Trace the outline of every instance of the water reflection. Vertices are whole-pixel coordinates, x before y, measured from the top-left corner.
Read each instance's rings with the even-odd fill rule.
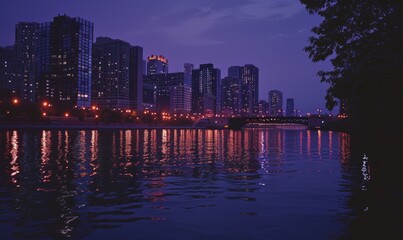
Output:
[[[0,131],[1,170],[0,183],[0,208],[0,218],[3,225],[9,227],[5,230],[9,238],[79,238],[93,234],[99,229],[111,229],[141,221],[195,221],[195,218],[186,217],[188,213],[202,214],[199,209],[210,208],[218,213],[237,214],[241,216],[260,216],[259,220],[273,222],[273,218],[295,213],[287,209],[283,202],[295,200],[291,205],[306,208],[307,213],[313,210],[305,207],[305,199],[315,189],[335,188],[328,197],[337,197],[340,178],[338,174],[339,162],[346,165],[350,159],[348,134],[322,131],[309,131],[302,129],[248,129],[244,131],[168,129],[148,129],[144,130],[38,131]],[[243,224],[244,219],[235,214],[233,220]],[[298,198],[291,197],[287,194],[298,194]],[[255,201],[255,206],[246,204]],[[266,234],[268,230],[262,230],[261,234]],[[323,209],[336,207],[332,205]],[[340,148],[340,154],[335,150]]]
[[[17,131],[13,131],[11,137],[11,148],[10,152],[11,156],[11,163],[10,161],[11,168],[11,172],[10,176],[12,177],[12,182],[15,184],[17,184],[17,177],[16,175],[20,173],[19,168],[18,158],[18,140]]]

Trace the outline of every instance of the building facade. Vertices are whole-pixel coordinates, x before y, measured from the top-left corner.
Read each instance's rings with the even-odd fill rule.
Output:
[[[222,79],[222,111],[225,116],[240,116],[241,114],[242,99],[241,96],[241,88],[240,79],[235,77],[231,77],[229,76]]]
[[[294,99],[292,98],[288,98],[286,101],[286,116],[296,116],[296,113],[294,105]]]
[[[63,108],[78,107],[91,107],[92,58],[93,28],[93,23],[81,18],[74,18],[64,15],[59,15],[53,19],[53,22],[40,24],[39,30],[38,49],[37,83],[38,85],[38,98],[52,101],[52,103]]]
[[[160,74],[164,74],[168,73],[168,61],[164,56],[158,55],[160,56],[154,55],[152,55],[147,58],[147,75]]]
[[[241,67],[239,66],[232,66],[228,68],[228,77],[239,78],[240,80],[241,76]]]
[[[234,78],[240,79],[241,103],[240,115],[245,116],[250,116],[257,115],[258,102],[259,96],[258,97],[259,89],[259,69],[252,64],[247,64],[243,66],[232,66],[228,68],[228,76]]]
[[[153,85],[148,83],[144,83],[143,86],[143,109],[146,110],[156,110],[156,87]]]
[[[172,86],[170,89],[170,113],[176,113],[180,114],[185,113],[185,114],[190,113],[191,109],[191,88],[188,86],[184,85],[180,85],[178,86]]]
[[[38,33],[38,42],[36,50],[36,98],[39,100],[49,100],[53,98],[55,93],[54,92],[54,87],[51,83],[51,79],[50,48],[51,50],[50,44],[51,36],[50,38],[51,26],[51,22],[47,22],[45,23],[40,23]]]
[[[153,74],[144,76],[144,84],[148,86],[152,86],[155,92],[155,100],[156,110],[160,112],[172,112],[173,110],[178,111],[187,111],[188,109],[185,105],[181,105],[180,102],[191,102],[190,95],[191,88],[185,85],[185,72],[177,72],[179,73],[159,74]]]
[[[241,78],[242,94],[241,92],[242,101],[241,114],[244,116],[253,116],[255,107],[258,105],[259,79],[259,69],[255,66],[251,64],[247,64],[241,68]]]
[[[213,66],[213,64],[201,64],[199,68],[192,71],[192,109],[193,113],[200,114],[212,114],[214,115],[221,114],[221,71]]]
[[[189,87],[191,87],[192,83],[192,72],[194,68],[194,65],[190,63],[185,63],[184,65],[185,81],[185,85]]]
[[[143,48],[140,46],[132,46],[130,49],[130,64],[129,68],[130,72],[129,87],[129,94],[130,108],[138,110],[143,110],[143,73],[144,65],[143,67],[144,62],[143,57]]]
[[[18,91],[20,98],[24,101],[32,102],[36,100],[36,68],[35,64],[36,60],[36,48],[38,43],[38,39],[39,23],[33,22],[18,22],[15,27],[15,48],[17,64],[17,85]]]
[[[270,116],[283,116],[283,95],[281,91],[277,90],[273,90],[269,91],[268,101],[269,103],[269,112]]]
[[[127,109],[130,107],[129,102],[129,86],[130,74],[129,70],[130,62],[130,44],[121,40],[118,40],[105,37],[98,37],[93,45],[93,56],[92,89],[92,104],[94,105],[112,109]]]
[[[14,48],[13,46],[10,46],[6,47],[0,47],[0,95],[1,93],[0,99],[6,100],[5,99],[5,98],[13,96],[17,96],[17,92],[16,71],[17,67],[16,66],[17,63],[16,60]]]
[[[270,116],[269,111],[269,104],[268,102],[264,100],[260,100],[258,104],[257,111],[257,116],[260,117],[265,117]]]

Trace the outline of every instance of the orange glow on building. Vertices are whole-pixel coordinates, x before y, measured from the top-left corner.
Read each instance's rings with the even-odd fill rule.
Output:
[[[158,56],[156,55],[152,55],[147,58],[148,61],[153,60],[157,60],[162,62],[168,64],[168,60],[163,56],[162,55]]]

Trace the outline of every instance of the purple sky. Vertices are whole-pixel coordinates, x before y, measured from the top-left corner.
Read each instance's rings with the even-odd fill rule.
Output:
[[[316,74],[318,70],[329,69],[330,63],[312,63],[302,49],[307,43],[311,28],[319,24],[321,20],[318,16],[309,15],[299,0],[144,0],[70,0],[66,1],[44,0],[16,0],[10,1],[0,0],[0,46],[12,45],[14,41],[14,27],[17,22],[22,21],[48,22],[59,14],[66,14],[72,17],[80,17],[94,22],[94,37],[103,36],[124,40],[134,45],[141,45],[144,50],[144,58],[152,54],[164,55],[169,61],[169,72],[182,71],[184,62],[193,63],[196,67],[204,63],[213,63],[215,67],[221,69],[222,77],[227,76],[228,66],[254,64],[260,70],[259,99],[267,100],[269,90],[277,89],[283,92],[284,106],[286,98],[295,98],[295,106],[304,114],[308,112],[315,113],[317,108],[325,109],[325,96],[328,85],[320,82]],[[332,113],[338,113],[335,108]]]

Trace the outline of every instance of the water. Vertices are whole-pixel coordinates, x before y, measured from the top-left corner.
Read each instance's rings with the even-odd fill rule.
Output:
[[[343,238],[355,216],[363,210],[361,205],[351,204],[355,192],[365,191],[364,169],[361,161],[350,154],[350,136],[345,133],[276,128],[272,129],[247,129],[243,131],[219,130],[160,129],[146,130],[28,130],[0,131],[0,239],[215,239],[334,239]]]

